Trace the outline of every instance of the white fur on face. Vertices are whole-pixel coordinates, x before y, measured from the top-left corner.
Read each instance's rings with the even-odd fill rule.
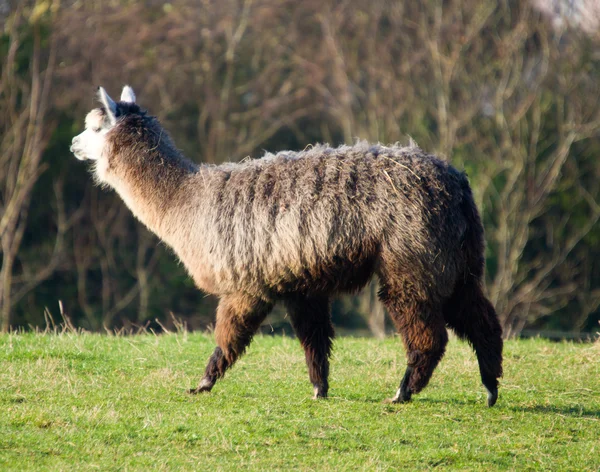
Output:
[[[112,129],[112,126],[108,125],[102,112],[100,109],[94,109],[86,116],[85,123],[86,129],[80,134],[74,137],[70,149],[78,160],[90,160],[94,161],[94,173],[98,182],[105,182],[106,178],[106,172],[108,168],[108,163],[107,156],[105,152],[106,138],[107,133]]]
[[[103,114],[99,109],[95,109],[88,114],[85,121],[86,129],[80,134],[74,137],[70,149],[79,160],[92,160],[96,161],[102,159],[106,140],[106,135],[111,128],[106,126]]]

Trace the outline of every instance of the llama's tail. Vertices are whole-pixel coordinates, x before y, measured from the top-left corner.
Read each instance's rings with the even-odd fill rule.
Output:
[[[468,341],[475,350],[478,360],[482,381],[488,392],[488,406],[493,406],[496,402],[498,395],[498,378],[502,376],[502,351],[503,347],[502,330],[495,309],[483,293],[484,249],[484,239],[483,228],[480,217],[474,202],[468,182],[465,175],[463,185],[463,194],[462,211],[467,223],[467,227],[462,244],[462,249],[465,265],[464,273],[457,282],[453,294],[446,302],[444,306],[444,316],[446,321],[459,337]]]

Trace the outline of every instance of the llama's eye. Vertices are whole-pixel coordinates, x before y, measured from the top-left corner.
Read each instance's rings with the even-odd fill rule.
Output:
[[[97,133],[101,131],[101,128],[99,127],[95,127],[94,126],[93,131]]]

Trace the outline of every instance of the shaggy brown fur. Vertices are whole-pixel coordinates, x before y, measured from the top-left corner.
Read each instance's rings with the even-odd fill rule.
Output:
[[[382,287],[380,295],[405,343],[409,366],[394,401],[405,401],[426,386],[447,344],[446,324],[473,345],[478,357],[483,382],[488,391],[488,404],[493,406],[497,397],[497,379],[501,376],[502,346],[501,331],[494,309],[482,293],[484,233],[466,176],[441,160],[415,147],[371,145],[364,142],[336,148],[321,145],[299,152],[283,152],[247,162],[217,166],[196,165],[182,157],[156,119],[145,114],[136,104],[118,102],[116,125],[106,135],[105,163],[97,163],[97,179],[115,188],[137,217],[175,250],[200,289],[221,296],[215,331],[217,345],[196,392],[208,391],[243,352],[275,302],[283,300],[304,350],[315,397],[327,396],[329,363],[333,333],[329,310],[330,295],[359,290],[377,273]]]

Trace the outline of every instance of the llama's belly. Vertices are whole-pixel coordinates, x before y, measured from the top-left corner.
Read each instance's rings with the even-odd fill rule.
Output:
[[[266,299],[274,299],[292,293],[324,293],[351,292],[359,290],[367,283],[374,273],[377,261],[376,251],[367,251],[359,249],[339,256],[334,255],[326,259],[320,259],[311,263],[299,263],[282,260],[273,260],[264,264],[255,263],[240,265],[223,260],[218,264],[210,264],[198,265],[195,272],[190,271],[198,287],[202,290],[215,295],[242,292]]]
[[[270,295],[274,298],[292,293],[328,293],[355,292],[363,288],[371,278],[375,270],[376,262],[375,256],[361,258],[339,257],[322,264],[304,268],[300,274],[289,271],[284,271],[277,276],[265,281]]]

